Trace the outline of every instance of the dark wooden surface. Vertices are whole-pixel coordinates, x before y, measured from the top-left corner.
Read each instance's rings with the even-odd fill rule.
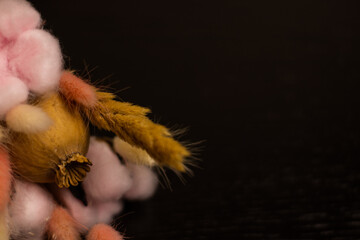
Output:
[[[119,91],[118,95],[124,100],[152,108],[153,118],[169,126],[190,127],[184,139],[194,142],[202,140],[199,169],[194,168],[194,177],[185,177],[187,181],[185,185],[169,171],[173,191],[161,187],[153,198],[147,202],[127,203],[124,211],[114,224],[131,239],[360,239],[360,144],[359,83],[360,79],[359,60],[360,25],[358,1],[240,1],[185,0],[179,1],[137,0],[87,1],[83,0],[43,1],[33,0],[34,4],[47,20],[46,25],[61,41],[67,65],[82,72],[85,67],[96,68],[91,74],[93,81],[106,78],[104,83]]]

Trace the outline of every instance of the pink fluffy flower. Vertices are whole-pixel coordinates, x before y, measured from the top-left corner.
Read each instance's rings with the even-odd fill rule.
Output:
[[[41,29],[40,30],[41,20],[40,14],[27,2],[23,0],[0,0],[0,113],[1,119],[12,108],[20,103],[26,102],[28,95],[30,91],[39,94],[57,89],[63,67],[62,62],[62,56],[58,40],[49,33]]]

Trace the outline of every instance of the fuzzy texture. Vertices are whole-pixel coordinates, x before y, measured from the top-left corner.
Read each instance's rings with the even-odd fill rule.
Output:
[[[124,141],[118,137],[115,137],[113,143],[114,150],[123,157],[126,161],[149,166],[153,166],[157,164],[156,163],[155,160],[151,158],[147,152],[139,148],[135,147]]]
[[[30,91],[38,94],[42,94],[51,91],[56,90],[59,82],[62,70],[62,56],[58,40],[46,31],[39,29],[41,21],[40,15],[28,2],[21,0],[1,0],[0,3],[0,120],[3,120],[8,111],[18,104],[26,102]]]
[[[79,240],[81,239],[80,232],[81,227],[71,215],[63,208],[58,206],[54,210],[52,214],[51,218],[48,223],[48,229],[47,227],[49,239],[54,240]]]
[[[145,150],[160,166],[167,166],[179,171],[185,171],[186,169],[184,164],[185,158],[190,156],[190,152],[183,146],[180,143],[173,139],[168,129],[162,125],[156,124],[145,116],[149,111],[148,109],[135,106],[126,103],[122,103],[114,100],[114,95],[109,93],[101,92],[97,92],[98,98],[98,103],[93,109],[84,109],[85,113],[93,125],[101,129],[113,132],[122,139],[132,145]]]
[[[158,184],[158,180],[157,177],[153,171],[149,168],[145,166],[133,164],[134,163],[128,163],[127,166],[131,174],[133,182],[131,189],[125,193],[125,198],[129,199],[130,200],[144,200],[152,196],[155,192]]]
[[[86,240],[123,240],[124,238],[121,234],[111,227],[111,226],[103,224],[98,224],[92,228],[89,232],[86,238]]]
[[[97,102],[96,89],[92,86],[88,84],[83,80],[73,74],[72,72],[68,71],[64,71],[62,74],[60,81],[60,92],[64,95],[67,100],[72,101],[73,101],[84,106],[85,107],[91,108],[95,106]]]
[[[14,172],[28,180],[39,183],[49,183],[56,182],[59,187],[68,187],[71,185],[77,185],[79,181],[82,181],[86,174],[90,169],[89,165],[91,165],[84,156],[88,150],[89,136],[89,130],[87,126],[79,112],[70,110],[67,104],[59,94],[53,94],[44,96],[34,105],[40,108],[53,120],[53,124],[47,131],[34,134],[29,134],[11,131],[9,135],[10,142],[9,147],[11,154]]]
[[[62,68],[62,56],[58,40],[47,32],[39,29],[34,29],[21,34],[9,51],[8,55],[9,63],[9,67],[11,71],[21,77],[25,82],[31,91],[40,94],[55,90],[58,85],[61,76]]]
[[[32,29],[39,27],[41,22],[41,18],[39,13],[31,6],[29,2],[22,0],[0,0],[0,38],[2,37],[8,40],[14,39],[23,32]]]
[[[0,119],[3,119],[5,115],[10,109],[19,104],[27,101],[29,91],[27,86],[26,86],[24,82],[17,78],[12,76],[2,76],[0,71]]]
[[[35,106],[24,104],[19,104],[8,112],[6,116],[6,122],[8,127],[14,131],[26,133],[35,133],[42,132],[46,130],[51,126],[53,122],[51,119],[42,109]]]
[[[107,202],[102,202],[94,203],[93,207],[96,209],[97,215],[97,223],[109,223],[113,220],[114,216],[121,212],[123,208],[123,206],[122,202],[116,201],[109,201]],[[90,207],[92,207],[91,204]]]
[[[0,240],[8,240],[9,238],[9,234],[7,221],[8,215],[7,217],[7,212],[6,210],[2,210],[1,212],[0,210]]]
[[[125,192],[129,190],[132,184],[129,171],[125,166],[121,164],[119,159],[106,142],[97,139],[91,136],[89,149],[87,156],[93,164],[91,171],[88,174],[83,183],[84,190],[90,201],[106,201],[119,200]]]
[[[38,185],[33,183],[16,180],[15,183],[15,194],[13,195],[11,203],[9,207],[10,225],[12,239],[42,239],[44,234],[45,229],[47,222],[50,217],[55,206],[55,203],[50,193]]]
[[[11,177],[12,178],[10,162],[8,154],[4,148],[0,147],[0,212],[2,212],[6,208],[8,203],[10,199]]]
[[[186,170],[184,163],[186,157],[190,157],[190,152],[178,142],[172,138],[172,136],[168,129],[162,125],[156,124],[145,116],[151,111],[149,109],[114,100],[115,96],[114,94],[98,91],[96,93],[97,103],[93,106],[84,104],[80,104],[81,109],[93,125],[101,129],[113,132],[126,142],[144,150],[161,166],[167,166],[182,172]],[[64,87],[64,94],[67,99],[77,99],[81,88],[78,88],[71,85],[70,87]],[[68,71],[66,77],[77,82],[79,79]]]
[[[93,225],[96,224],[97,220],[96,211],[92,208],[88,206],[84,206],[84,205],[81,201],[74,197],[68,189],[56,189],[57,192],[62,202],[66,207],[73,218],[82,225],[88,228],[89,228]]]
[[[6,136],[7,135],[6,132],[5,128],[0,125],[0,145],[4,140],[5,142]]]
[[[57,189],[60,198],[67,208],[71,214],[79,223],[88,228],[90,228],[94,225],[98,223],[110,223],[115,215],[119,213],[122,210],[123,206],[121,202],[117,201],[100,202],[96,202],[88,201],[88,206],[86,206],[80,201],[74,197],[68,189]]]

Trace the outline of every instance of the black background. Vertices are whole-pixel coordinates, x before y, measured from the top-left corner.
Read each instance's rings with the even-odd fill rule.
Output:
[[[187,182],[184,186],[174,173],[168,173],[174,191],[162,187],[150,201],[126,204],[126,208],[114,224],[131,239],[352,239],[360,237],[360,160],[359,67],[359,9],[357,1],[298,1],[184,0],[180,1],[162,0],[124,0],[100,1],[70,0],[55,1],[33,0],[32,2],[46,20],[45,27],[60,39],[67,66],[78,71],[84,78],[89,70],[93,82],[101,80],[122,99],[153,109],[152,119],[171,127],[189,127],[189,132],[181,139],[193,142],[202,141],[199,168],[194,168],[194,177],[185,177]]]

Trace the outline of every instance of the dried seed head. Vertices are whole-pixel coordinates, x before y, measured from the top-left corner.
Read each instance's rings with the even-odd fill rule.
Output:
[[[79,153],[73,153],[75,154],[71,154],[68,158],[57,165],[58,169],[56,171],[56,177],[55,181],[57,185],[61,188],[65,187],[67,188],[71,186],[76,186],[85,178],[86,174],[90,171],[90,167],[92,164],[87,158]]]
[[[63,98],[58,93],[53,93],[38,100],[34,105],[42,109],[53,121],[53,125],[46,131],[37,133],[30,133],[10,132],[9,148],[12,160],[14,164],[14,173],[32,182],[47,183],[55,182],[61,187],[68,187],[71,185],[77,185],[85,176],[90,169],[91,162],[84,157],[88,149],[89,141],[89,130],[80,113],[74,109],[70,108]]]

